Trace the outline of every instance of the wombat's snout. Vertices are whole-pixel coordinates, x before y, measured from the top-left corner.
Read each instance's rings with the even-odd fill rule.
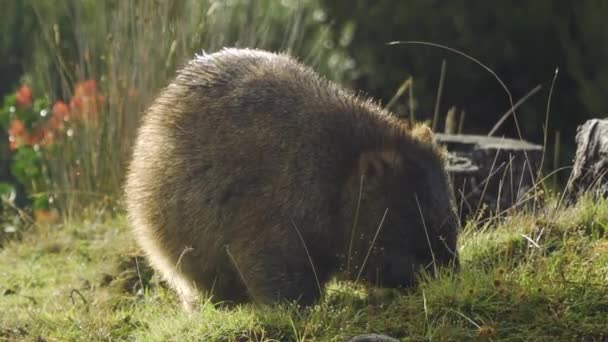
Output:
[[[460,268],[460,261],[456,246],[456,233],[458,229],[458,221],[452,218],[448,218],[437,225],[438,229],[429,227],[428,236],[428,241],[425,236],[414,244],[404,245],[399,247],[395,246],[386,253],[382,258],[381,265],[381,275],[376,285],[383,287],[400,287],[407,288],[416,286],[418,282],[418,278],[423,272],[430,277],[436,277],[438,269],[447,268],[454,272],[458,272]]]
[[[442,267],[448,267],[455,272],[460,268],[458,255],[446,249],[445,251],[439,251],[432,256],[421,256],[411,255],[403,257],[398,260],[386,260],[383,265],[382,270],[383,277],[378,285],[384,287],[400,287],[407,288],[417,286],[417,277],[421,272],[425,272],[432,277],[436,276],[435,269]]]
[[[381,284],[377,284],[383,287],[389,287],[396,288],[400,287],[407,288],[412,287],[416,285],[416,280],[415,273],[419,266],[414,260],[408,258],[407,261],[403,260],[401,262],[389,261],[385,262],[384,269],[384,278]]]

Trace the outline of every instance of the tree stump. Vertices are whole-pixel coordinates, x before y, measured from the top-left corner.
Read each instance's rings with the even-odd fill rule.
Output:
[[[585,193],[590,193],[593,198],[608,198],[608,119],[592,119],[577,128],[576,142],[577,146],[573,169],[568,184],[567,191],[569,202],[573,203]]]
[[[437,133],[434,137],[438,143],[447,147],[448,151],[448,162],[447,168],[450,175],[458,209],[462,221],[474,215],[480,215],[484,217],[491,214],[497,214],[515,206],[527,203],[534,195],[533,189],[541,162],[543,147],[521,140],[474,135],[445,134]]]

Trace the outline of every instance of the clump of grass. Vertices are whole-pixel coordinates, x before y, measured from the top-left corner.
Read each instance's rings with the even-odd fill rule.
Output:
[[[332,282],[325,290],[324,299],[317,305],[303,311],[289,304],[273,308],[249,305],[227,308],[206,302],[192,316],[184,313],[176,296],[157,278],[136,249],[122,217],[65,223],[54,227],[39,227],[25,234],[23,240],[9,242],[0,254],[0,336],[5,339],[92,340],[129,339],[159,341],[173,340],[238,341],[339,341],[358,334],[374,332],[386,334],[404,340],[573,340],[608,336],[605,313],[608,308],[608,241],[605,234],[608,223],[608,201],[593,202],[589,199],[583,199],[573,208],[554,210],[550,200],[545,210],[515,214],[480,227],[470,223],[464,230],[459,240],[462,269],[456,274],[441,269],[435,278],[422,274],[419,288],[407,290],[369,289],[361,284]]]

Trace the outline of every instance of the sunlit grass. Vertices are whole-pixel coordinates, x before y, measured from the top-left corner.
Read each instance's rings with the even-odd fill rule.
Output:
[[[140,255],[122,217],[69,223],[28,232],[22,241],[11,241],[0,254],[0,338],[11,339],[83,340],[222,341],[339,341],[358,334],[376,332],[407,340],[464,340],[490,338],[494,340],[575,340],[580,337],[607,336],[606,313],[608,309],[608,242],[606,235],[608,224],[608,202],[595,203],[585,200],[574,208],[539,211],[535,215],[519,214],[508,217],[485,227],[467,226],[458,241],[462,260],[462,270],[457,274],[442,271],[436,279],[424,279],[421,286],[414,290],[376,290],[350,283],[330,283],[320,304],[305,311],[287,305],[276,308],[264,308],[246,305],[231,309],[204,303],[199,311],[191,315],[184,313],[175,295],[157,280]]]

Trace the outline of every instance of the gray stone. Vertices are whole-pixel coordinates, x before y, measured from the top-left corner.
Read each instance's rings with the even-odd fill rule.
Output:
[[[399,342],[399,340],[393,338],[386,335],[376,334],[362,334],[364,335],[359,335],[347,341],[350,342]]]

